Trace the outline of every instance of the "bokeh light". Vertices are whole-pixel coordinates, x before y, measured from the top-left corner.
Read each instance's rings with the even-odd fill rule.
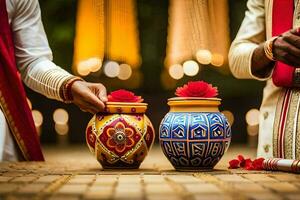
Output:
[[[183,69],[184,73],[188,76],[195,76],[199,71],[199,65],[197,64],[198,63],[192,60],[187,60],[189,61],[185,61],[183,64]]]
[[[252,126],[248,125],[247,128],[247,134],[250,136],[257,136],[259,131],[259,126],[257,125]]]
[[[55,110],[53,114],[53,119],[56,124],[61,124],[63,125],[68,123],[69,117],[68,112],[65,110],[61,108],[59,108]]]
[[[224,63],[224,56],[220,54],[214,54],[212,55],[211,64],[218,67],[219,67],[223,65]]]
[[[32,114],[35,126],[38,127],[40,127],[42,125],[43,121],[43,116],[41,112],[37,110],[32,110]]]
[[[182,65],[179,64],[176,64],[172,65],[169,69],[169,74],[172,78],[177,80],[181,79],[184,75],[184,73]]]
[[[68,124],[55,124],[55,130],[58,135],[67,135],[69,130],[69,128]]]
[[[254,126],[259,124],[259,115],[260,113],[258,109],[250,109],[246,114],[246,121],[249,126]]]
[[[130,78],[132,74],[132,70],[130,65],[126,64],[121,64],[119,67],[119,71],[118,78],[121,80],[126,80]]]
[[[90,73],[90,69],[83,64],[78,64],[77,69],[78,74],[82,76],[86,76]]]
[[[89,60],[90,68],[90,72],[97,72],[99,69],[100,71],[100,69],[102,65],[102,60],[99,58],[90,58]]]
[[[228,110],[225,110],[221,112],[224,114],[228,121],[231,126],[233,125],[234,121],[234,116],[232,112]]]
[[[197,51],[196,54],[196,58],[199,63],[207,65],[208,63],[209,65],[212,60],[212,55],[210,51],[205,49],[201,49]]]
[[[109,61],[105,63],[104,67],[104,71],[105,75],[111,78],[117,77],[118,76],[120,71],[120,67],[118,63],[114,61]]]

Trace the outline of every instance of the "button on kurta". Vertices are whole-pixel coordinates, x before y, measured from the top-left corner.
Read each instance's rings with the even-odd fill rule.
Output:
[[[263,115],[264,119],[266,120],[268,117],[269,113],[268,112],[264,112]]]

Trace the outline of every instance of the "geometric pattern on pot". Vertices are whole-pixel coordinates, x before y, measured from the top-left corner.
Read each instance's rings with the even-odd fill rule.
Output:
[[[190,114],[184,113],[167,113],[161,123],[160,128],[160,138],[188,139],[187,138],[192,140],[203,139],[219,139],[228,138],[231,136],[230,127],[227,121],[222,113],[188,113]]]
[[[231,134],[230,126],[222,113],[204,113],[206,112],[189,113],[171,112],[166,114],[160,125],[160,143],[165,154],[174,166],[198,167],[205,167],[214,166],[221,158],[228,147],[230,142]]]

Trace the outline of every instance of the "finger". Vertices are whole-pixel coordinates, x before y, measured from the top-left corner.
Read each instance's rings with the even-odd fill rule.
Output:
[[[287,42],[293,46],[294,46],[299,49],[300,49],[300,35],[292,34],[292,32],[288,32],[281,36],[282,40]]]
[[[293,29],[289,32],[296,35],[300,35],[300,27],[298,27]]]
[[[107,102],[108,101],[107,96],[107,92],[105,87],[104,87],[100,90],[99,97],[103,102]]]
[[[89,112],[95,114],[93,113],[97,113],[99,112],[98,109],[95,108],[87,102],[81,100],[79,101],[74,102],[80,109],[81,111],[85,112]]]
[[[104,103],[91,92],[87,92],[84,96],[84,98],[83,98],[85,102],[87,102],[97,108],[103,110],[105,106]]]
[[[80,107],[80,110],[84,112],[88,112],[92,114],[94,114],[98,113],[98,111],[94,109],[87,106],[82,106],[84,107]]]
[[[284,40],[284,36],[283,39],[280,43],[280,45],[281,46],[277,47],[289,53],[290,54],[294,55],[294,56],[299,58],[300,61],[300,49],[296,47],[291,43],[287,41]],[[299,47],[300,45],[300,44],[299,42]],[[300,37],[298,38],[300,39]],[[298,41],[300,42],[300,40]]]
[[[86,101],[84,101],[85,105],[85,107],[86,107],[93,110],[93,112],[97,113],[103,111],[103,109],[96,106]]]
[[[291,66],[296,67],[300,66],[300,62],[298,58],[290,54],[283,54],[283,56],[280,56],[278,60],[283,62]]]

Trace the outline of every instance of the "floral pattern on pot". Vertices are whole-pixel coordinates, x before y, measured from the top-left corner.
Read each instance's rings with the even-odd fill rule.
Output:
[[[105,147],[119,156],[123,155],[135,145],[141,139],[141,135],[135,130],[135,128],[126,123],[126,122],[123,118],[119,118],[111,123],[111,124],[106,126],[103,131],[103,132],[100,137],[101,142],[105,145]]]

